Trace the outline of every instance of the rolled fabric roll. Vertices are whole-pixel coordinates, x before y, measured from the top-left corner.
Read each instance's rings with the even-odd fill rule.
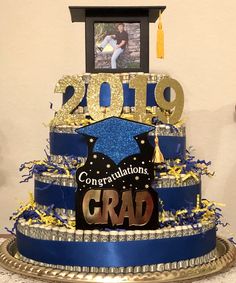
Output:
[[[38,239],[40,239],[42,237],[43,233],[42,228],[43,230],[43,226],[42,226],[38,224],[33,224],[32,226],[31,233],[32,237]]]
[[[118,232],[116,231],[111,231],[109,232],[110,240],[111,242],[115,242],[119,241]]]
[[[91,242],[92,240],[92,231],[90,230],[84,230],[84,242]]]
[[[72,241],[70,242],[75,241],[75,231],[71,229],[68,229],[67,232],[67,241]]]
[[[142,273],[146,273],[149,272],[149,265],[146,265],[142,266]]]
[[[156,231],[154,230],[149,230],[149,239],[155,239],[156,237]]]
[[[176,268],[177,270],[177,262],[172,262],[171,265],[171,269],[175,270]]]
[[[92,230],[92,242],[96,242],[100,241],[100,234],[99,230]]]
[[[135,235],[134,231],[126,231],[126,239],[127,241],[131,241],[135,240]]]
[[[159,272],[163,272],[164,270],[164,264],[157,264],[157,271]]]
[[[176,229],[173,227],[172,226],[169,230],[170,234],[169,233],[169,237],[171,237],[171,238],[176,236]]]
[[[83,230],[76,230],[75,233],[75,241],[82,242],[84,241],[84,234]]]
[[[109,232],[103,231],[101,231],[100,234],[100,241],[103,242],[108,242],[109,240]]]
[[[181,226],[177,226],[175,227],[176,233],[176,237],[181,237],[183,235],[182,228]]]
[[[155,231],[156,233],[155,232],[156,236],[155,234],[156,239],[160,239],[163,238],[163,230],[159,229],[158,229]]]
[[[135,232],[135,240],[141,240],[142,238],[142,231],[140,230],[135,230],[134,234]]]
[[[59,227],[53,227],[52,230],[52,240],[57,241],[58,240],[59,232]]]
[[[126,232],[124,231],[120,231],[118,237],[120,242],[121,241],[126,241]]]
[[[45,226],[44,229],[44,233],[45,239],[50,240],[52,240],[52,226]]]
[[[170,236],[170,232],[169,228],[164,228],[162,229],[163,231],[163,238],[169,238]]]
[[[143,230],[142,233],[142,240],[148,240],[149,238],[149,231],[147,230]]]
[[[140,273],[142,270],[141,266],[135,266],[133,272],[134,273]]]
[[[158,267],[154,264],[153,264],[149,266],[149,271],[152,272],[156,272],[157,268]]]
[[[64,227],[60,227],[58,233],[58,241],[66,241],[67,239],[67,229]]]
[[[133,273],[133,268],[134,267],[130,266],[125,268],[125,272],[126,274],[131,273]]]

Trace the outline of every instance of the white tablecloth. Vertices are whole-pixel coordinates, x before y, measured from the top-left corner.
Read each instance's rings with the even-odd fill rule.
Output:
[[[36,280],[29,278],[27,278],[17,274],[12,273],[0,267],[0,283],[42,283],[44,282],[40,280]],[[220,274],[216,276],[211,277],[207,279],[204,279],[196,282],[203,283],[236,283],[236,267],[232,267],[228,272]],[[3,243],[1,242],[5,239],[0,239],[0,243]]]

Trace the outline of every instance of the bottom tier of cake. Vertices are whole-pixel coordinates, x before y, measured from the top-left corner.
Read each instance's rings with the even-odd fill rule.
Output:
[[[215,259],[216,255],[216,233],[215,222],[212,220],[203,224],[177,226],[175,227],[168,227],[155,230],[136,230],[132,231],[116,230],[103,231],[95,230],[77,230],[48,226],[37,224],[29,224],[22,220],[17,224],[17,247],[21,260],[37,265],[72,271],[94,273],[113,273],[118,274],[150,272],[174,270],[201,265],[209,262]]]

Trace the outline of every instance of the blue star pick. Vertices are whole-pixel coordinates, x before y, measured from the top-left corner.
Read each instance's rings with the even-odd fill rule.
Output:
[[[111,117],[92,124],[78,129],[75,131],[78,133],[90,136],[97,138],[93,149],[94,152],[102,153],[110,158],[117,164],[125,158],[131,155],[135,154],[140,153],[139,147],[135,139],[135,137],[139,135],[150,131],[154,129],[154,126],[144,124],[137,122],[124,119],[116,117]]]

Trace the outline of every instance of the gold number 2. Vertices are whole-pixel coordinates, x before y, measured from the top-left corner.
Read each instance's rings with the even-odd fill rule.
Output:
[[[85,88],[84,83],[82,80],[81,76],[75,75],[73,76],[66,76],[59,80],[55,88],[55,93],[65,93],[66,89],[68,86],[72,86],[74,89],[74,94],[60,109],[57,113],[54,118],[49,125],[53,126],[73,124],[77,125],[82,117],[82,115],[80,114],[71,114],[75,109],[83,98],[83,97],[85,93]]]

